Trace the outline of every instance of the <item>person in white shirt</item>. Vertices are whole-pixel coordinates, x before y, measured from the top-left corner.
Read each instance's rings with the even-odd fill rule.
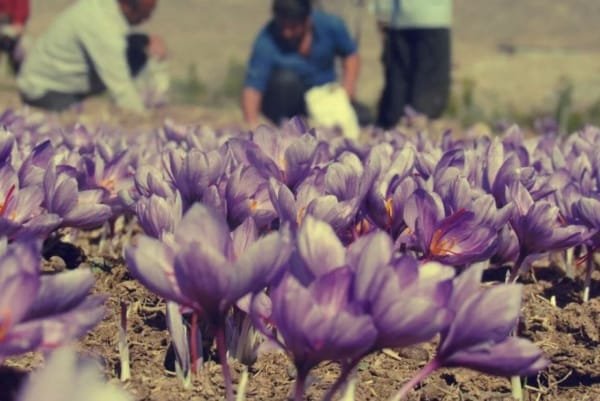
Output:
[[[17,81],[21,96],[25,104],[51,111],[62,111],[90,96],[100,94],[107,89],[118,106],[131,112],[144,113],[145,109],[144,101],[134,81],[135,77],[153,60],[164,60],[166,56],[166,48],[162,39],[157,36],[138,33],[130,35],[130,27],[141,24],[152,15],[158,0],[78,0],[61,14],[50,28],[37,42],[25,60]]]
[[[382,59],[385,75],[385,81],[378,107],[377,125],[386,129],[394,127],[403,115],[407,105],[431,118],[439,118],[447,105],[450,88],[452,0],[375,0],[373,5],[384,42]]]

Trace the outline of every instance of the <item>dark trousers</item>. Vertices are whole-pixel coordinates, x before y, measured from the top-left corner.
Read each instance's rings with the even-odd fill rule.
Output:
[[[15,50],[19,42],[20,38],[18,38],[0,35],[0,52],[5,53],[8,58],[9,64],[13,73],[17,74],[19,70],[22,61],[16,58]]]
[[[88,75],[90,83],[90,91],[86,93],[65,93],[53,91],[46,92],[42,97],[35,99],[29,99],[22,95],[22,99],[25,104],[50,111],[63,111],[89,97],[103,93],[106,89],[90,57],[88,55],[87,60],[89,66]],[[145,34],[136,33],[132,34],[127,37],[128,45],[126,54],[131,76],[133,77],[137,76],[146,64],[148,58],[146,52],[146,48],[149,43],[149,37]]]
[[[270,77],[266,88],[263,93],[261,108],[262,114],[275,124],[279,124],[282,120],[297,116],[307,116],[307,111],[304,97],[308,88],[296,73],[290,70],[282,69],[278,69],[273,71]]]
[[[265,91],[263,92],[261,108],[262,114],[275,124],[279,124],[282,120],[291,118],[295,116],[307,116],[307,111],[305,100],[305,94],[308,89],[301,79],[294,71],[283,69],[279,69],[274,71],[271,75]],[[367,125],[372,123],[371,113],[366,106],[356,101],[352,101],[352,105],[357,115],[358,121],[361,126]]]
[[[396,125],[404,113],[405,106],[409,106],[431,118],[439,118],[447,105],[450,87],[451,42],[450,30],[445,28],[437,29],[385,29],[384,34],[384,45],[382,57],[385,78],[384,87],[378,106],[378,112],[377,125],[384,128],[390,128]]]

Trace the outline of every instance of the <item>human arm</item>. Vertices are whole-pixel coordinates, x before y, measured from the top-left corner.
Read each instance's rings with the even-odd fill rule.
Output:
[[[262,93],[256,89],[251,87],[244,87],[242,95],[242,109],[245,122],[252,127],[254,127],[258,124],[260,113],[260,109],[262,98]]]
[[[332,21],[333,38],[335,38],[336,54],[342,57],[342,64],[343,74],[341,82],[342,86],[350,98],[354,98],[360,69],[360,59],[356,43],[352,38],[345,24],[341,19],[336,17]]]
[[[126,57],[127,42],[125,36],[117,32],[111,31],[109,26],[105,27],[100,25],[91,29],[82,29],[80,33],[80,40],[83,47],[100,78],[119,107],[142,115],[145,111],[145,107],[141,97],[134,83]],[[99,27],[103,29],[96,29]]]
[[[164,40],[160,36],[156,35],[150,35],[149,39],[149,43],[147,47],[147,52],[148,56],[153,58],[159,61],[163,61],[168,57],[168,52],[166,44]]]
[[[265,33],[261,33],[255,42],[248,63],[241,102],[242,110],[246,123],[254,127],[258,124],[261,109],[262,97],[266,87],[273,68],[273,52],[265,35]]]
[[[348,56],[343,59],[342,66],[343,70],[342,85],[344,89],[348,95],[350,99],[354,99],[359,74],[360,68],[360,58],[358,52],[356,52]]]

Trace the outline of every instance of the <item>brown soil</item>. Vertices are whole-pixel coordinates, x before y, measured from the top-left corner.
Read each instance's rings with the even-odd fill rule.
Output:
[[[183,389],[178,379],[166,369],[172,358],[166,358],[169,341],[166,329],[163,303],[130,277],[120,257],[123,232],[100,250],[100,229],[77,241],[87,254],[86,263],[96,271],[97,279],[96,292],[110,294],[107,318],[80,342],[82,352],[103,360],[109,380],[116,382],[120,371],[117,341],[120,302],[126,302],[130,307],[128,336],[130,348],[132,378],[123,385],[136,401],[186,401],[217,400],[223,398],[223,383],[219,364],[212,361],[207,362],[189,390]],[[579,298],[581,282],[567,280],[550,268],[537,270],[537,281],[525,285],[524,306],[520,333],[537,343],[553,362],[548,369],[527,382],[527,401],[598,401],[600,397],[600,271],[593,276],[592,300],[583,306]],[[418,370],[433,354],[434,344],[426,344],[422,346],[372,355],[359,365],[356,400],[385,400]],[[507,401],[511,399],[508,379],[491,377],[460,369],[440,371],[429,378],[408,397],[412,401]],[[293,367],[283,353],[264,354],[250,369],[246,400],[288,400],[295,373]],[[29,354],[23,357],[10,359],[0,371],[0,388],[9,390],[0,394],[0,401],[10,401],[26,371],[39,365],[43,359],[39,354]],[[326,364],[313,371],[307,393],[307,400],[317,400],[336,378],[338,371],[336,365]],[[232,361],[236,386],[243,368],[241,364]],[[62,270],[64,263],[54,258],[45,268]],[[549,301],[554,295],[556,307]]]

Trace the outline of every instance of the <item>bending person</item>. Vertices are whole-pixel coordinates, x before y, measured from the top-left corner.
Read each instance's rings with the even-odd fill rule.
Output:
[[[274,0],[272,4],[273,19],[263,27],[255,41],[248,65],[242,99],[242,108],[246,122],[253,126],[257,124],[261,113],[274,123],[280,123],[282,119],[306,114],[305,94],[309,89],[331,83],[336,81],[335,61],[337,57],[342,57],[343,75],[341,84],[350,99],[353,99],[359,71],[359,58],[356,45],[342,20],[335,16],[311,9],[311,0]]]
[[[139,33],[130,34],[130,27],[138,25],[150,18],[156,6],[158,0],[78,0],[60,15],[46,33],[41,37],[28,55],[18,79],[18,84],[24,103],[36,107],[52,111],[62,111],[90,96],[96,95],[108,90],[118,106],[129,111],[142,113],[146,110],[143,99],[133,79],[146,67],[150,60],[164,60],[166,56],[166,48],[163,41],[158,37]]]

